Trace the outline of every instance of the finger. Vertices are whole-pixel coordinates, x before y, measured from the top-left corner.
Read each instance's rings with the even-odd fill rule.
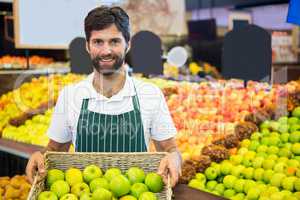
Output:
[[[171,186],[174,187],[178,181],[178,173],[177,169],[173,166],[169,166],[169,170],[171,179]]]
[[[35,165],[30,162],[29,162],[26,168],[26,173],[27,179],[32,185],[33,181],[33,175],[35,167]]]
[[[167,162],[166,159],[162,159],[159,166],[157,174],[158,173],[160,175],[162,175],[166,173],[167,166]]]

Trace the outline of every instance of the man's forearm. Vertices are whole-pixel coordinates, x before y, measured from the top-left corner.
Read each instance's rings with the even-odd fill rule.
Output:
[[[46,148],[42,150],[41,151],[42,155],[43,154],[47,151],[52,151],[67,152],[69,150],[71,143],[72,142],[64,143],[58,143],[52,140],[50,140]]]

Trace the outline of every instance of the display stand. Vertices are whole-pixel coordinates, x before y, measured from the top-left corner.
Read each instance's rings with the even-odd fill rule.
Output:
[[[17,174],[24,174],[26,166],[28,159],[33,152],[42,150],[43,148],[44,147],[33,145],[27,144],[5,139],[0,139],[0,164],[1,162],[0,169],[0,176],[9,176],[11,177]]]

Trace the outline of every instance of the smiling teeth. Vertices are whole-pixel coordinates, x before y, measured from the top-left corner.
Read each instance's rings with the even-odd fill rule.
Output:
[[[112,59],[101,59],[102,61],[107,62],[114,60]]]

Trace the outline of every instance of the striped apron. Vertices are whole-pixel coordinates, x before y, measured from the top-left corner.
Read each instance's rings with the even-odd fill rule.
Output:
[[[140,107],[139,101],[136,92],[135,96],[131,97],[134,109],[131,111],[122,114],[116,115],[111,115],[98,113],[88,110],[89,99],[83,99],[83,101],[77,126],[77,133],[75,145],[75,150],[78,152],[146,152],[147,150],[144,134],[144,129],[141,116]]]

